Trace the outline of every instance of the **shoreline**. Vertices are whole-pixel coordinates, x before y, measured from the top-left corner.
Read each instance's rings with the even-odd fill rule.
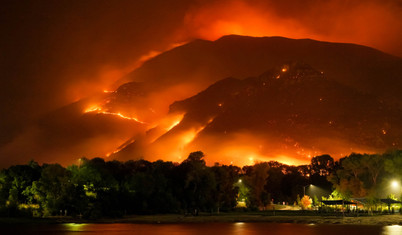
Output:
[[[275,215],[263,215],[233,214],[227,213],[229,214],[213,215],[185,216],[176,214],[160,215],[150,215],[128,216],[121,218],[105,218],[93,220],[89,219],[83,219],[68,217],[29,218],[10,218],[6,217],[0,218],[0,225],[9,224],[58,224],[73,223],[82,224],[111,223],[109,224],[118,223],[147,224],[180,224],[203,223],[237,223],[241,222],[248,223],[284,223],[307,224],[362,225],[402,225],[402,215],[383,215],[365,216],[353,217],[331,216],[307,215]]]

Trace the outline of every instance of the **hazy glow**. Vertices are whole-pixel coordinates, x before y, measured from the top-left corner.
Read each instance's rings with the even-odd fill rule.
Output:
[[[402,23],[399,19],[401,8],[397,3],[377,1],[362,2],[358,1],[344,3],[340,1],[324,1],[304,2],[302,6],[299,2],[289,1],[276,2],[272,1],[250,1],[237,0],[233,1],[221,1],[188,11],[185,19],[186,33],[191,33],[196,37],[214,40],[224,35],[233,34],[253,36],[283,36],[293,38],[313,38],[318,40],[356,43],[375,47],[388,51],[395,47],[396,39],[401,37],[400,30]],[[381,35],[388,35],[387,40]],[[399,47],[399,54],[402,52]]]
[[[295,37],[303,33],[303,28],[297,23],[287,19],[277,17],[272,11],[264,9],[257,5],[248,4],[246,1],[232,1],[229,3],[225,1],[206,6],[188,13],[186,17],[185,22],[189,27],[193,27],[197,37],[214,40],[224,35],[234,34],[238,35],[261,36],[284,35],[282,36]]]

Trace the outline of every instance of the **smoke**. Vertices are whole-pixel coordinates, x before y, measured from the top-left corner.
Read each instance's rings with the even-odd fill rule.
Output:
[[[9,1],[3,2],[0,12],[0,26],[2,34],[0,46],[0,62],[2,78],[0,106],[8,114],[0,116],[0,144],[8,142],[41,115],[77,100],[86,97],[113,86],[116,81],[139,65],[146,55],[151,51],[164,51],[174,42],[173,33],[180,25],[188,4],[184,1],[167,2],[163,1],[129,1],[121,0],[116,2],[91,0],[74,2],[62,1],[43,1],[39,2],[25,1],[21,2]]]
[[[402,38],[402,24],[400,17],[402,10],[401,1],[382,1],[378,0],[362,1],[333,0],[329,1],[318,0],[310,1],[287,0],[283,1],[263,1],[259,0],[251,1],[236,0],[232,1],[220,1],[194,8],[187,12],[185,17],[183,35],[191,35],[195,38],[203,38],[213,40],[228,34],[236,34],[254,36],[283,36],[293,38],[310,38],[318,40],[355,43],[374,47],[396,55],[402,56],[402,47],[398,43]]]

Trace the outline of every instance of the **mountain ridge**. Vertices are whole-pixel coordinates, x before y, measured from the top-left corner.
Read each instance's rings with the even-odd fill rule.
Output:
[[[402,59],[371,48],[355,44],[323,42],[310,39],[292,39],[280,37],[265,37],[261,38],[230,35],[214,41],[196,40],[163,53],[149,60],[125,77],[131,81],[124,84],[114,91],[107,91],[96,98],[92,97],[67,106],[44,116],[33,128],[38,131],[34,136],[28,129],[11,143],[0,147],[0,154],[21,159],[27,155],[33,155],[40,160],[60,153],[61,162],[73,162],[83,155],[90,157],[107,156],[111,149],[119,150],[132,143],[137,145],[137,149],[143,148],[149,142],[163,142],[176,131],[182,133],[168,142],[171,146],[175,141],[181,143],[185,137],[188,146],[192,145],[198,150],[209,148],[207,144],[200,145],[190,140],[200,138],[207,132],[220,130],[223,134],[225,128],[219,125],[232,123],[217,115],[219,110],[224,109],[230,104],[219,99],[195,105],[200,109],[199,113],[184,114],[186,108],[191,109],[191,103],[187,99],[192,98],[223,78],[233,78],[219,84],[228,89],[244,86],[238,79],[245,80],[251,78],[249,86],[251,90],[255,84],[272,81],[261,75],[270,68],[281,69],[284,64],[291,64],[291,61],[298,61],[311,66],[328,81],[335,82],[342,85],[344,92],[334,92],[340,99],[348,93],[359,92],[360,96],[377,97],[372,109],[391,107],[394,113],[387,113],[392,125],[382,125],[388,121],[375,117],[382,122],[374,127],[367,126],[369,119],[353,124],[363,129],[366,125],[371,132],[380,133],[374,146],[379,146],[383,143],[392,144],[393,132],[400,126],[393,120],[400,115],[395,107],[402,107]],[[255,153],[255,142],[263,146],[264,133],[260,136],[238,131],[231,134],[229,138],[232,142],[242,146],[242,136],[247,136],[247,143]],[[149,156],[162,159],[171,158],[179,161],[175,156],[188,154],[184,149],[172,151],[166,155],[149,152]],[[237,123],[238,128],[243,125],[243,131],[259,122],[256,118]],[[349,127],[348,118],[337,115],[338,119],[333,125]],[[210,146],[229,139],[218,135],[209,141]],[[250,114],[245,102],[243,111],[234,108],[229,111],[237,115],[242,112],[246,115]],[[338,141],[343,141],[343,134],[328,129]],[[287,142],[277,142],[278,149],[296,141],[287,139]],[[48,143],[56,140],[66,141],[50,148]],[[288,100],[294,99],[292,93],[282,90],[288,96]],[[354,107],[344,102],[340,102],[351,111]],[[366,151],[355,144],[353,151]],[[272,120],[264,126],[277,125]],[[360,98],[365,107],[369,107],[366,101]],[[288,138],[277,130],[282,139]],[[247,94],[247,89],[243,89],[241,94]],[[70,141],[74,136],[78,136],[76,141]],[[345,155],[352,150],[344,149]],[[262,97],[254,102],[263,102]],[[181,124],[185,124],[190,130],[185,129]],[[310,128],[312,133],[319,128]],[[372,112],[367,108],[361,112]],[[304,143],[313,147],[315,143]],[[276,148],[272,142],[269,148]],[[211,115],[203,115],[202,110]],[[314,100],[313,104],[322,105]],[[356,135],[356,140],[363,138]],[[144,143],[143,136],[148,138]],[[138,154],[131,157],[142,157]],[[184,107],[185,99],[188,107]],[[159,140],[159,136],[167,136]],[[372,141],[374,137],[366,137]],[[220,93],[225,93],[222,87]],[[41,146],[36,143],[46,143]],[[108,152],[103,151],[107,146]],[[183,106],[179,109],[179,102]],[[218,106],[222,102],[223,108]],[[373,111],[377,115],[381,112]],[[242,154],[247,155],[245,149]],[[167,130],[170,134],[164,135]],[[289,111],[279,110],[284,113]],[[387,134],[382,134],[383,129]],[[217,148],[212,150],[218,152]]]
[[[331,154],[337,158],[343,154],[333,148],[352,151],[360,149],[367,151],[379,151],[398,147],[402,136],[399,121],[402,117],[402,113],[399,108],[386,104],[379,98],[371,94],[366,94],[327,78],[323,73],[304,63],[288,63],[266,72],[259,76],[244,79],[228,78],[223,79],[213,84],[203,91],[182,101],[178,101],[170,105],[170,113],[185,113],[180,123],[148,145],[139,147],[135,142],[127,148],[136,149],[135,153],[123,149],[122,154],[112,156],[118,159],[127,159],[124,155],[132,157],[144,156],[156,160],[153,155],[162,156],[162,152],[154,151],[150,154],[147,149],[164,149],[168,152],[205,150],[207,154],[207,160],[216,159],[218,154],[227,163],[230,156],[219,149],[237,149],[237,145],[227,142],[239,135],[248,135],[244,139],[238,138],[237,143],[252,146],[254,141],[259,142],[260,149],[252,148],[244,152],[244,159],[248,155],[255,155],[254,160],[276,160],[277,156],[295,156],[298,160],[307,162],[313,154]],[[219,139],[219,145],[210,147],[213,143],[208,139]],[[168,149],[172,142],[176,142],[179,148]],[[245,163],[241,156],[231,156],[238,161]],[[267,144],[271,148],[277,146],[275,150],[263,150]],[[190,139],[179,141],[190,132]],[[249,140],[250,135],[256,137],[256,140]],[[146,148],[141,153],[140,147]]]

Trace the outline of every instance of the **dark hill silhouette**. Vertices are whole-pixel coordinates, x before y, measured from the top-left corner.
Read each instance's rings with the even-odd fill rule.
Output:
[[[288,63],[268,71],[257,77],[251,77],[243,80],[232,78],[222,79],[198,94],[182,101],[176,102],[170,106],[170,113],[186,113],[181,123],[148,146],[139,145],[135,143],[115,156],[121,159],[142,155],[147,158],[155,157],[147,154],[148,149],[169,149],[172,140],[176,141],[195,126],[203,129],[188,143],[184,144],[182,148],[188,151],[194,151],[198,148],[206,151],[212,159],[220,158],[213,152],[218,148],[225,148],[229,145],[228,141],[240,133],[246,133],[259,138],[259,145],[265,146],[274,143],[273,147],[277,149],[264,149],[256,150],[259,156],[275,159],[275,155],[283,155],[298,156],[298,159],[308,161],[308,155],[313,155],[319,153],[328,153],[338,158],[346,151],[383,151],[387,149],[399,147],[402,136],[402,112],[398,107],[387,104],[380,98],[374,95],[365,93],[336,81],[329,79],[319,71],[304,63]],[[212,147],[210,138],[219,139]],[[245,137],[244,141],[249,144],[253,142]],[[241,146],[242,138],[236,140]],[[159,154],[151,151],[153,155]],[[139,150],[140,146],[145,149]]]
[[[309,39],[291,39],[280,37],[252,37],[231,35],[223,37],[215,41],[196,40],[166,52],[148,61],[138,69],[129,74],[126,78],[136,81],[152,82],[156,86],[167,86],[179,83],[195,83],[200,84],[200,91],[223,77],[230,77],[245,78],[249,76],[257,76],[270,68],[292,61],[300,61],[308,64],[320,71],[324,72],[327,78],[335,80],[342,84],[353,87],[364,92],[372,92],[390,99],[400,101],[402,96],[399,90],[402,85],[402,59],[368,47],[353,44],[322,42]]]
[[[133,93],[139,93],[143,95],[134,99],[128,99],[121,95],[110,103],[109,107],[123,107],[128,110],[134,110],[142,115],[145,119],[150,118],[150,122],[163,116],[167,111],[167,107],[175,101],[187,98],[205,89],[211,84],[225,77],[234,77],[242,79],[251,76],[258,76],[268,69],[274,67],[279,66],[290,61],[299,61],[310,65],[319,71],[324,73],[326,77],[339,83],[365,93],[375,94],[387,102],[402,105],[402,76],[402,59],[382,52],[372,48],[354,44],[324,42],[307,39],[291,39],[280,37],[253,37],[230,35],[214,41],[197,40],[163,53],[148,61],[139,68],[129,74],[123,79],[142,83],[142,90],[138,90],[138,86],[134,86]]]
[[[321,151],[325,153],[341,152],[346,155],[353,151],[375,151],[399,146],[399,124],[396,119],[401,120],[397,106],[401,107],[402,95],[402,59],[365,46],[351,44],[322,42],[309,39],[291,39],[280,37],[251,37],[230,35],[214,41],[196,40],[163,53],[148,61],[120,81],[127,81],[114,92],[103,94],[99,106],[104,112],[117,113],[136,118],[148,124],[146,125],[114,116],[83,112],[92,101],[83,100],[46,115],[37,123],[31,126],[35,134],[29,129],[15,140],[0,147],[0,154],[12,157],[23,163],[20,159],[27,158],[44,159],[49,158],[68,163],[82,156],[93,157],[106,155],[103,149],[107,144],[123,143],[124,149],[116,157],[129,158],[148,157],[165,159],[180,155],[187,156],[189,149],[214,151],[219,154],[221,143],[226,146],[242,144],[245,149],[248,145],[256,152],[278,154],[265,149],[294,148],[288,153],[295,153],[305,145],[304,152],[315,154]],[[307,64],[316,69],[304,68],[310,76],[303,75],[304,83],[293,79],[271,80],[272,70],[259,77],[270,68],[280,68],[285,64],[292,65],[290,61],[299,61],[298,66]],[[168,112],[170,104],[171,114],[185,112],[185,119],[177,126],[158,138],[165,130],[158,125]],[[183,142],[183,135],[187,135],[184,146],[172,148],[173,144]],[[147,151],[151,141],[155,151]],[[262,81],[272,86],[260,87]],[[170,147],[163,152],[163,143]],[[320,151],[316,145],[318,141],[322,144]],[[318,96],[323,97],[323,101],[317,102]],[[229,76],[233,78],[218,81]],[[216,106],[222,100],[222,106]],[[152,128],[145,133],[145,128]]]

